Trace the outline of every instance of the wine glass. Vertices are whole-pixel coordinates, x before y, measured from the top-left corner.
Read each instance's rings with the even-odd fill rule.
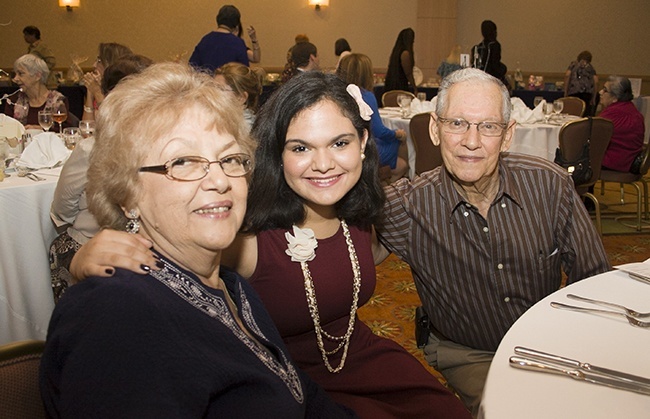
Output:
[[[534,103],[534,108],[538,108],[536,107],[545,99],[541,96],[536,96],[535,95],[533,105]]]
[[[412,97],[408,95],[399,95],[397,98],[398,105],[400,106],[402,114],[403,119],[404,118],[408,117],[409,113],[409,110],[412,99]]]
[[[555,113],[558,115],[562,112],[563,108],[563,101],[559,100],[555,100],[553,103],[553,108]]]
[[[66,107],[64,102],[59,101],[52,107],[52,116],[53,120],[59,124],[59,134],[62,134],[63,129],[62,128],[62,123],[66,121],[68,116]]]
[[[549,122],[549,120],[554,110],[554,104],[550,102],[545,102],[544,105],[544,113],[545,123],[548,124]]]
[[[95,127],[95,121],[91,120],[83,120],[79,122],[79,128],[81,135],[83,138],[87,138],[93,135],[94,135]]]
[[[38,111],[38,120],[39,124],[42,128],[44,131],[49,132],[49,129],[52,127],[53,123],[53,116],[51,111],[49,110]]]

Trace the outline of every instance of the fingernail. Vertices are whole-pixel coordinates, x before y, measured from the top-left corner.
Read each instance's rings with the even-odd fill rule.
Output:
[[[105,273],[112,276],[114,273],[114,269],[112,268],[106,268],[105,271]]]
[[[162,269],[164,267],[164,263],[162,261],[158,260],[159,261],[156,261],[155,265],[160,269]]]
[[[143,270],[150,273],[151,269],[148,265],[142,264],[141,263],[140,268]]]

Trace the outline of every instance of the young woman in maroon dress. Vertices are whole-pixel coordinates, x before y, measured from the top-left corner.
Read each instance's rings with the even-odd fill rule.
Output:
[[[262,299],[278,328],[296,364],[305,371],[337,401],[353,409],[361,418],[470,418],[469,413],[455,396],[448,391],[412,356],[395,342],[375,335],[357,318],[356,310],[370,299],[375,287],[375,265],[385,253],[376,240],[372,222],[379,217],[384,197],[378,178],[378,159],[375,145],[369,134],[370,108],[362,100],[358,87],[346,84],[335,76],[311,72],[296,76],[278,90],[261,110],[251,133],[259,143],[250,189],[244,233],[239,236],[222,261],[248,279]],[[142,246],[136,246],[129,253],[138,259]],[[98,269],[99,265],[92,266],[83,269]],[[94,261],[101,260],[97,251]],[[116,249],[112,243],[104,247]]]

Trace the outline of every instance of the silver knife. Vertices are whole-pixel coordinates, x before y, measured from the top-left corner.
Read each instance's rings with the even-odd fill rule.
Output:
[[[629,382],[611,378],[606,376],[576,369],[567,369],[541,362],[536,360],[524,358],[516,356],[512,356],[509,361],[511,366],[522,369],[568,376],[576,380],[582,381],[637,393],[650,396],[650,388]]]
[[[588,363],[584,363],[577,360],[572,359],[535,350],[518,346],[513,349],[516,354],[525,356],[542,361],[560,365],[571,368],[593,373],[607,376],[611,378],[634,384],[641,385],[650,389],[650,379],[644,377],[593,365]]]

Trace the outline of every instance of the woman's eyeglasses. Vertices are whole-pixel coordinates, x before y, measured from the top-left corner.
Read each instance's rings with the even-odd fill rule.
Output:
[[[252,162],[250,156],[242,153],[228,155],[216,161],[210,161],[204,157],[196,156],[187,156],[175,158],[168,161],[163,165],[141,167],[138,172],[149,172],[163,174],[170,179],[182,181],[193,181],[202,179],[207,176],[210,170],[210,165],[217,163],[221,168],[226,176],[231,177],[241,177],[251,172],[252,168]]]

